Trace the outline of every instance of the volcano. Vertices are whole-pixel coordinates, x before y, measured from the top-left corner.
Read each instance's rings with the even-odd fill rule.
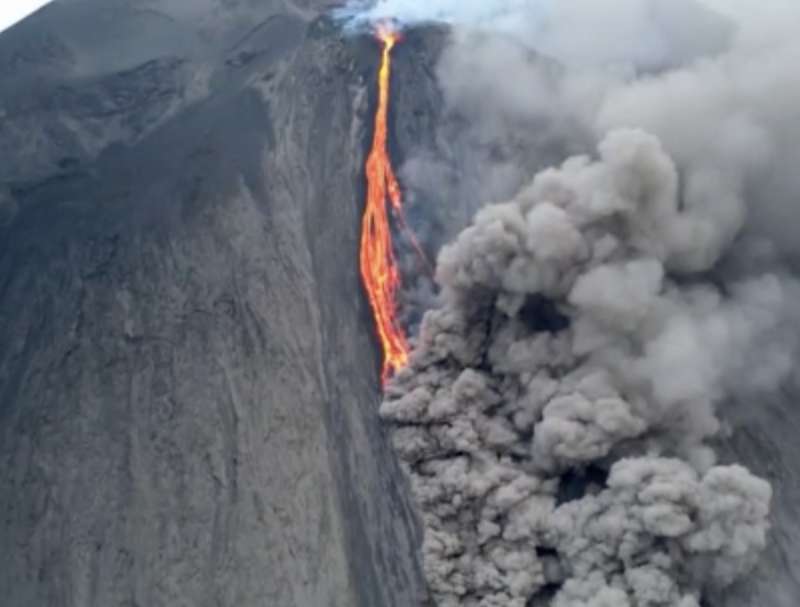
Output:
[[[373,127],[374,83],[380,58],[372,37],[345,39],[326,15],[324,2],[78,1],[56,2],[0,36],[2,115],[0,119],[0,345],[0,541],[5,547],[0,582],[4,605],[412,605],[423,591],[415,556],[417,532],[399,472],[377,418],[380,358],[358,272],[360,218],[364,202],[363,166]]]
[[[366,195],[365,161],[373,138],[380,50],[370,35],[347,37],[328,15],[334,3],[319,0],[58,0],[0,36],[0,547],[0,602],[7,607],[54,605],[69,607],[144,606],[407,607],[430,604],[420,565],[421,528],[387,430],[378,419],[383,355],[359,271],[360,230]],[[787,394],[755,409],[733,402],[722,449],[774,484],[772,539],[756,572],[733,590],[711,596],[712,607],[792,607],[800,591],[797,545],[800,540],[800,451],[796,439],[800,416]],[[434,146],[440,128],[458,149],[458,122],[444,123],[435,67],[447,33],[434,27],[409,31],[394,52],[389,146],[398,162],[413,149]],[[441,221],[464,225],[460,209],[446,209]]]

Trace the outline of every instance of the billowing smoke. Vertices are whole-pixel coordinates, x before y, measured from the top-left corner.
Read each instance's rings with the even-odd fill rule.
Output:
[[[442,307],[427,314],[410,367],[395,379],[380,410],[382,417],[395,425],[394,445],[408,469],[425,528],[424,567],[439,605],[526,606],[537,597],[558,606],[693,606],[705,590],[724,587],[752,567],[765,544],[771,488],[739,466],[718,466],[706,441],[720,430],[715,407],[742,372],[771,381],[790,368],[792,344],[779,339],[788,304],[783,283],[774,275],[750,277],[719,288],[693,278],[695,267],[713,265],[721,236],[707,229],[704,217],[680,206],[678,171],[656,138],[640,130],[615,130],[600,143],[597,158],[571,157],[559,168],[542,172],[512,201],[488,206],[439,258],[438,279],[444,290]]]
[[[768,541],[771,486],[742,467],[719,462],[712,446],[725,428],[726,400],[751,398],[776,389],[795,364],[797,333],[792,303],[800,291],[782,261],[796,253],[791,222],[800,188],[798,165],[800,82],[793,74],[800,61],[800,44],[785,22],[798,23],[800,8],[778,3],[783,18],[750,14],[734,3],[726,17],[695,1],[428,2],[387,1],[352,14],[355,23],[392,16],[406,22],[445,21],[455,28],[437,71],[448,111],[459,114],[470,156],[455,156],[424,149],[403,171],[410,183],[436,184],[436,170],[472,181],[492,181],[491,192],[515,191],[490,202],[439,256],[436,279],[441,289],[439,305],[425,314],[410,364],[388,388],[379,413],[391,425],[394,446],[407,472],[424,531],[423,564],[433,597],[439,607],[696,607],[752,570]],[[570,154],[553,168],[531,172],[540,149],[524,145],[539,133]]]

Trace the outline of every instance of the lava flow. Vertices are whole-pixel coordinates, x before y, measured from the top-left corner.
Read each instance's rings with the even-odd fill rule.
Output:
[[[391,375],[407,364],[409,351],[407,339],[396,315],[396,295],[400,282],[399,272],[393,250],[392,237],[387,207],[387,199],[397,215],[402,219],[402,196],[399,183],[393,169],[387,147],[388,134],[387,130],[391,74],[391,53],[399,38],[399,33],[384,25],[376,30],[376,37],[382,42],[382,58],[379,76],[379,96],[374,128],[372,147],[366,162],[367,198],[362,227],[360,259],[360,269],[374,317],[383,352],[382,381],[386,382]]]

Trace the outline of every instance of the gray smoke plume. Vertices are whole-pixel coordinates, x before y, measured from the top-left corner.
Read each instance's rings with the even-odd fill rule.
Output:
[[[707,442],[721,427],[714,410],[731,378],[744,370],[759,377],[789,371],[792,345],[775,338],[788,312],[783,283],[774,275],[754,276],[719,289],[706,282],[689,280],[696,268],[714,265],[726,227],[708,227],[703,215],[681,205],[678,171],[656,138],[640,130],[614,130],[600,143],[597,158],[571,157],[560,168],[543,171],[513,200],[482,209],[471,226],[440,253],[437,278],[443,289],[443,306],[426,314],[410,366],[388,388],[380,415],[394,426],[394,446],[407,468],[425,529],[424,566],[434,596],[441,606],[681,606],[698,605],[703,590],[725,587],[752,567],[766,541],[771,486],[738,466],[718,466]],[[755,348],[771,355],[753,358]]]
[[[767,542],[772,487],[739,465],[721,465],[712,447],[725,428],[725,404],[729,398],[747,399],[772,390],[791,372],[797,348],[797,324],[791,302],[800,291],[779,260],[796,253],[791,217],[796,217],[800,90],[793,71],[800,62],[800,44],[787,23],[798,23],[800,7],[776,1],[772,15],[735,1],[720,15],[721,2],[610,1],[421,3],[387,0],[355,15],[356,22],[395,14],[403,24],[444,20],[454,27],[437,72],[448,112],[458,116],[461,129],[448,150],[421,150],[401,172],[410,189],[446,184],[451,206],[472,207],[467,189],[496,202],[482,209],[438,258],[439,305],[425,315],[409,366],[388,385],[380,414],[391,426],[394,446],[405,467],[424,528],[423,567],[439,607],[694,607],[751,570]],[[568,157],[556,167],[533,172],[543,154],[537,139],[547,141],[548,156]],[[454,174],[469,187],[452,187]]]

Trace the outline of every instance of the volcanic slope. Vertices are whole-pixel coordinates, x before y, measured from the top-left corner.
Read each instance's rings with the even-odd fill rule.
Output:
[[[415,556],[418,532],[395,461],[377,418],[380,359],[358,271],[358,240],[363,198],[363,162],[370,137],[379,46],[369,36],[346,40],[325,15],[324,2],[150,1],[66,0],[57,2],[0,36],[0,369],[0,571],[3,606],[226,605],[407,607],[419,603],[423,588]],[[416,104],[436,95],[428,76],[408,75],[418,85]],[[396,126],[413,134],[418,116]],[[414,70],[411,60],[398,58],[399,69]]]

